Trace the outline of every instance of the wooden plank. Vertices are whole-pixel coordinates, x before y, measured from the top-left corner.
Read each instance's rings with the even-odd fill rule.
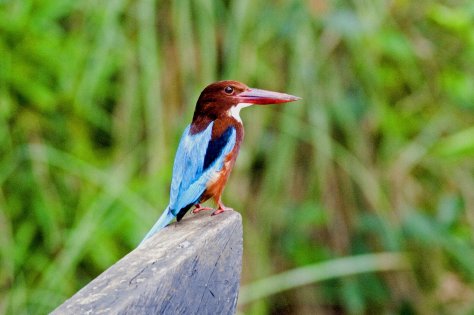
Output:
[[[189,215],[180,222],[172,224],[160,231],[138,248],[134,250],[108,269],[52,312],[52,314],[235,314],[239,287],[242,257],[242,226],[240,213],[228,211],[213,217],[207,212],[195,215]]]

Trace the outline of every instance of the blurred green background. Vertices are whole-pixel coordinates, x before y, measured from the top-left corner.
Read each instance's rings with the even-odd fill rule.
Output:
[[[282,91],[303,97],[302,101],[281,106],[243,109],[242,113],[247,135],[235,168],[225,192],[224,201],[242,213],[244,226],[244,259],[239,312],[247,314],[474,314],[474,1],[281,0],[188,0],[163,1],[141,0],[78,1],[72,0],[0,0],[0,314],[42,314],[51,310],[135,247],[167,204],[173,159],[181,132],[190,121],[196,99],[204,86],[219,79],[235,79],[254,87]]]

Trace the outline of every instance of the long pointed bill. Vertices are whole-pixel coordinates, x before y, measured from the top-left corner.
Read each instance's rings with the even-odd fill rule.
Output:
[[[273,104],[290,102],[295,101],[302,98],[287,94],[270,91],[252,88],[237,95],[240,103],[247,103],[263,105],[264,104]]]

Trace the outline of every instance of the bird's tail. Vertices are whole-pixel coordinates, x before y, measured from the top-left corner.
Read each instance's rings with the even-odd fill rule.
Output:
[[[149,232],[146,235],[140,244],[141,244],[157,232],[166,226],[175,216],[170,210],[169,205],[164,211],[160,217]]]

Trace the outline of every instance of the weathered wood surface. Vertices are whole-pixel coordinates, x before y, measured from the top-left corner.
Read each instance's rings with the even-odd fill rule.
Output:
[[[52,312],[52,314],[235,314],[240,278],[242,255],[242,227],[240,213],[228,211],[212,217],[209,212],[188,216],[178,223],[173,224],[160,231],[138,248],[134,250],[111,267]]]

